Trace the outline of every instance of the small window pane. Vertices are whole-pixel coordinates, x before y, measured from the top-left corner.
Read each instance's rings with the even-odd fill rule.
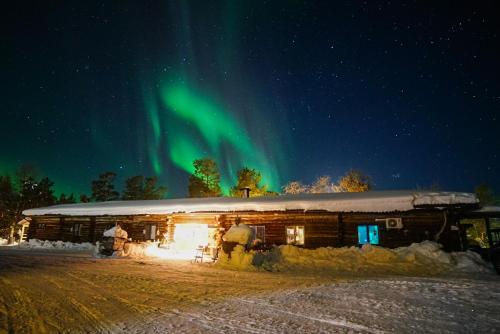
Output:
[[[368,239],[367,226],[365,225],[359,225],[358,228],[358,243],[360,244],[364,244],[368,243]]]
[[[358,243],[362,245],[368,243],[377,245],[378,243],[379,245],[379,239],[378,226],[376,225],[358,225]]]
[[[302,226],[297,226],[296,231],[296,244],[299,245],[304,245],[304,239],[305,241],[304,232],[304,227]]]
[[[305,239],[304,226],[290,226],[286,228],[287,242],[287,244],[300,245],[304,245],[305,241]]]
[[[379,240],[378,227],[377,225],[370,225],[368,226],[369,236],[369,242],[376,245],[379,244]]]
[[[257,239],[261,241],[261,242],[265,242],[265,226],[261,226],[252,225],[248,226],[254,230],[254,239]]]
[[[288,227],[286,228],[287,234],[287,244],[294,244],[295,240],[295,227]]]

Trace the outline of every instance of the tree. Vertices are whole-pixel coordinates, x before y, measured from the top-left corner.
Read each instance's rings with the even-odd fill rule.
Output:
[[[91,198],[85,194],[80,194],[80,195],[79,199],[81,203],[89,203],[91,200]]]
[[[307,193],[308,191],[308,187],[307,185],[303,185],[301,182],[297,181],[292,181],[290,182],[284,186],[282,188],[284,194],[296,194]]]
[[[164,198],[165,194],[167,191],[167,187],[163,186],[157,186],[157,177],[153,176],[154,177],[148,177],[145,179],[144,186],[144,194],[143,199],[148,200],[155,200]]]
[[[133,176],[125,180],[125,189],[123,190],[122,199],[125,200],[135,200],[142,199],[144,191],[144,177],[140,175],[136,175],[138,176]]]
[[[52,188],[54,184],[51,180],[46,177],[41,179],[40,181],[36,181],[32,176],[27,176],[22,180],[20,180],[21,187],[19,193],[19,206],[22,210],[26,209],[54,205],[56,202],[56,197],[54,196],[54,192]]]
[[[125,182],[125,189],[122,196],[122,199],[127,200],[149,200],[162,199],[167,189],[166,187],[156,185],[157,181],[157,177],[149,177],[145,178],[141,175],[137,175],[129,178]]]
[[[267,185],[259,185],[262,179],[261,173],[254,169],[244,167],[237,172],[237,184],[230,189],[230,196],[235,197],[243,197],[243,192],[241,189],[245,188],[249,188],[250,191],[249,196],[254,197],[267,195]]]
[[[488,185],[483,183],[475,187],[474,191],[479,201],[481,206],[491,205],[495,205],[497,201],[494,195],[493,191]]]
[[[99,179],[92,181],[91,187],[92,191],[92,200],[99,202],[104,201],[110,201],[119,199],[119,194],[114,188],[114,182],[117,175],[113,172],[105,172],[99,176]]]
[[[5,234],[6,230],[10,230],[10,236],[13,236],[15,224],[22,219],[22,211],[27,209],[45,206],[49,206],[55,204],[56,200],[53,189],[53,182],[47,177],[41,179],[37,182],[33,174],[22,168],[16,173],[17,177],[18,190],[9,176],[0,176],[0,215],[1,233]]]
[[[62,192],[57,200],[57,204],[69,204],[76,203],[76,200],[74,194],[72,193],[68,196],[65,194],[63,193]]]
[[[364,192],[372,189],[371,178],[367,175],[363,174],[362,171],[350,169],[344,176],[339,179],[338,189],[342,192]]]
[[[193,174],[189,178],[188,192],[190,197],[214,197],[221,196],[220,179],[220,174],[216,163],[214,160],[207,158],[198,159],[193,162],[194,170]]]
[[[329,193],[333,192],[333,184],[331,180],[330,176],[325,175],[317,178],[317,179],[309,188],[309,193]]]
[[[11,178],[7,176],[0,176],[0,237],[5,237],[8,235],[9,231],[11,225],[16,222],[15,217],[16,219],[17,206],[19,198]]]

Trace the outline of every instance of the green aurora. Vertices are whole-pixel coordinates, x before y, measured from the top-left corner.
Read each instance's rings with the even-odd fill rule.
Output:
[[[237,169],[244,167],[256,168],[263,174],[263,183],[268,185],[271,190],[279,190],[280,182],[277,170],[266,156],[265,151],[254,143],[244,125],[233,114],[214,99],[207,97],[183,83],[177,85],[161,85],[155,94],[145,93],[144,99],[151,131],[149,138],[149,158],[152,168],[157,175],[161,175],[165,168],[161,161],[163,155],[167,154],[172,164],[188,173],[193,173],[193,161],[198,158],[209,157],[216,160],[221,171],[221,181],[223,190],[226,194],[229,188],[235,183]],[[161,147],[166,147],[164,152]]]

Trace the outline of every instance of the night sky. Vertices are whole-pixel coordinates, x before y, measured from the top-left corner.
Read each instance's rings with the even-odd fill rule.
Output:
[[[29,163],[55,181],[58,192],[88,193],[90,181],[103,171],[116,171],[121,179],[137,174],[156,175],[169,189],[168,197],[178,197],[187,195],[187,175],[192,169],[191,160],[206,156],[215,158],[222,171],[224,188],[234,183],[236,170],[244,166],[258,168],[273,191],[292,179],[310,183],[319,175],[330,174],[334,180],[350,168],[357,168],[372,176],[376,189],[411,189],[436,185],[447,190],[471,191],[481,182],[500,190],[500,145],[499,16],[492,2],[434,2],[238,1],[103,1],[42,1],[3,6],[1,69],[0,173],[12,173],[21,163]]]

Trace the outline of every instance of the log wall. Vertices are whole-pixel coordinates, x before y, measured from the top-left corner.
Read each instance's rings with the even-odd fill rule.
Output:
[[[279,212],[183,213],[168,215],[102,216],[93,217],[67,216],[42,216],[34,217],[28,233],[29,238],[78,242],[93,242],[101,240],[104,231],[119,223],[134,241],[145,241],[146,224],[155,224],[157,228],[156,239],[171,238],[175,232],[175,224],[198,223],[207,224],[211,227],[218,227],[227,230],[236,222],[265,227],[265,242],[269,245],[275,244],[279,245],[286,244],[286,226],[304,226],[305,238],[304,248],[313,248],[329,246],[336,247],[358,245],[357,225],[378,225],[380,246],[394,248],[425,240],[434,240],[435,235],[442,229],[445,219],[442,211],[422,210],[415,210],[410,212],[398,213],[336,213],[321,211],[314,212],[292,211]],[[452,219],[449,219],[448,223],[444,228],[439,241],[443,242],[448,249],[455,249],[452,244],[457,242],[450,227]],[[402,218],[403,224],[403,229],[387,229],[384,222],[379,222],[375,219],[394,218]],[[77,236],[74,232],[74,224],[82,224],[81,235]],[[38,228],[40,224],[44,224],[42,228]]]
[[[419,212],[383,214],[377,213],[342,213],[342,224],[343,232],[341,244],[346,245],[356,245],[358,242],[358,236],[357,231],[358,225],[377,225],[379,232],[379,245],[385,247],[394,248],[408,245],[415,242],[421,242],[425,240],[433,240],[435,236],[443,226],[444,220],[443,213],[438,211],[430,212],[419,211]],[[402,218],[403,228],[399,229],[387,229],[384,221],[376,221],[376,219],[383,219],[386,218]]]

